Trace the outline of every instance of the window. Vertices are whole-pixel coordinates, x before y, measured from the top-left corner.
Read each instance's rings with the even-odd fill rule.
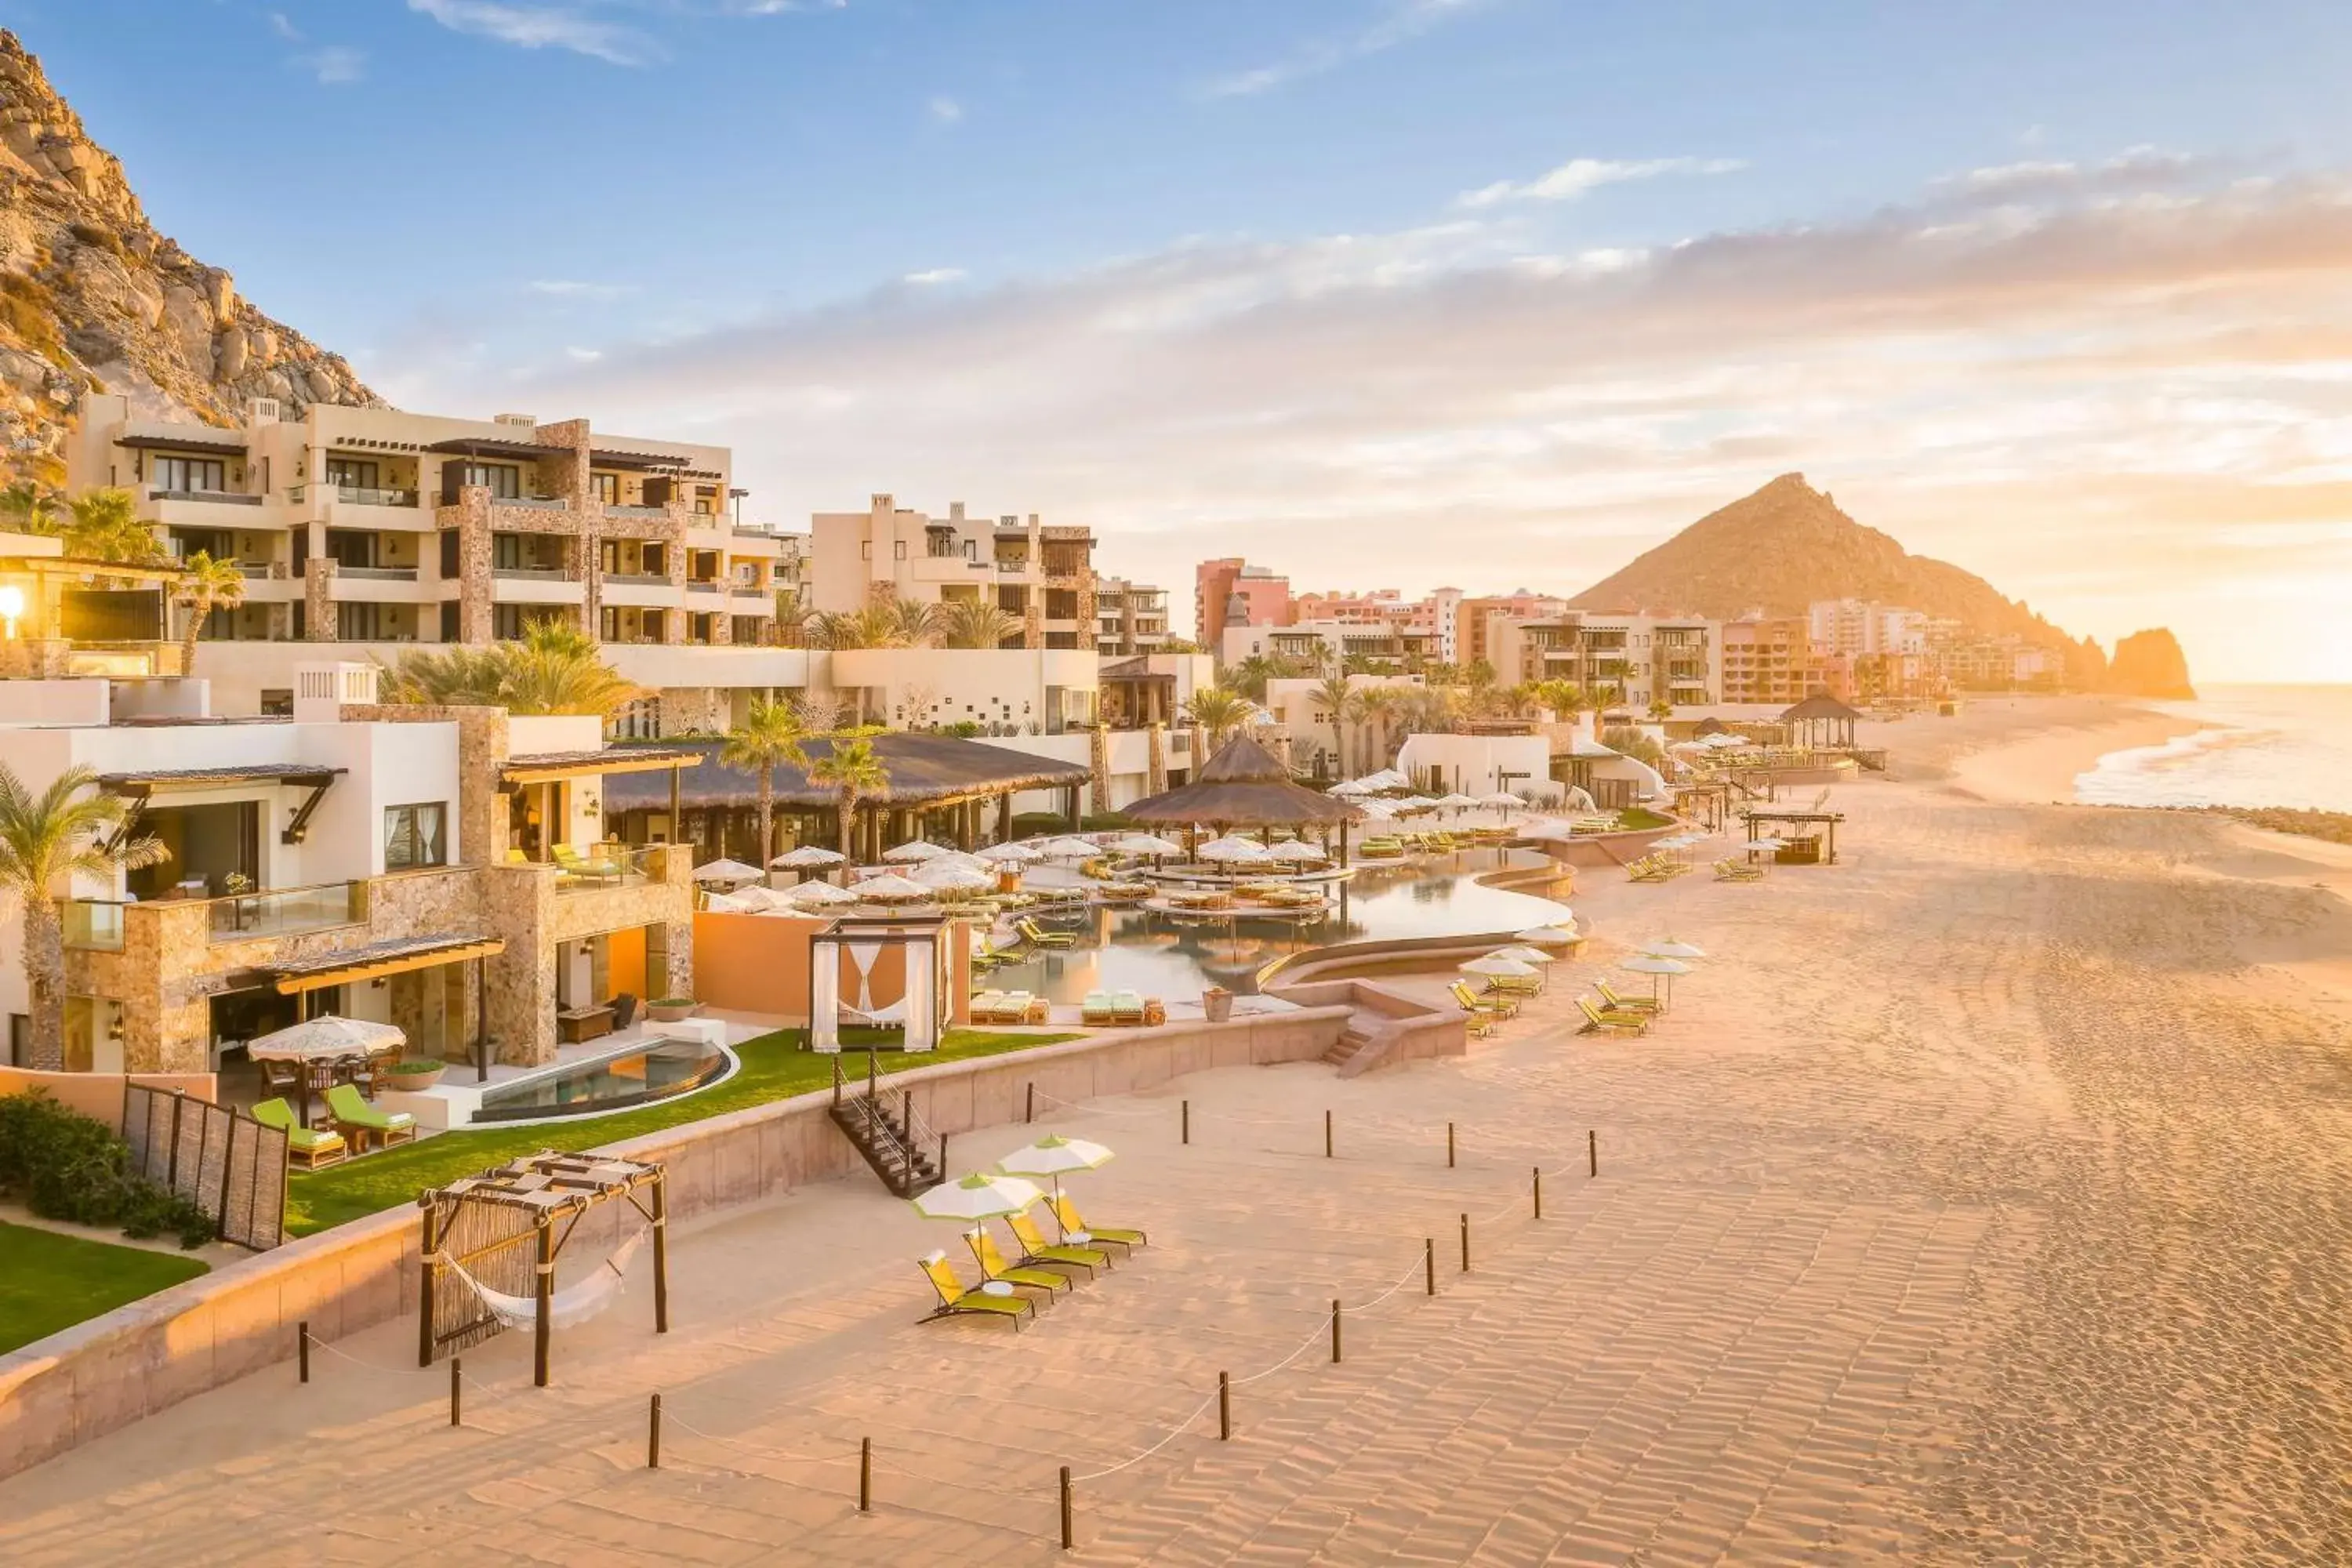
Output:
[[[608,473],[591,473],[592,491],[594,500],[604,505],[618,505],[620,499],[618,475]]]
[[[226,464],[220,459],[160,457],[153,461],[154,488],[168,491],[186,493],[204,492],[226,492]]]
[[[467,462],[461,466],[461,484],[488,487],[494,499],[517,499],[520,493],[519,467],[512,465]]]
[[[330,456],[326,460],[327,479],[337,488],[373,490],[379,489],[379,466],[375,461]]]
[[[446,802],[388,807],[384,815],[384,867],[387,871],[446,865]]]

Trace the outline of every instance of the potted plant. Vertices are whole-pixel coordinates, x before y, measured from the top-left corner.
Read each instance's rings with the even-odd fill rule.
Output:
[[[1202,997],[1204,1014],[1207,1021],[1221,1023],[1230,1020],[1234,994],[1225,987],[1212,985],[1203,990]]]
[[[398,1059],[381,1069],[381,1080],[386,1088],[403,1092],[417,1092],[431,1088],[440,1080],[446,1068],[446,1063],[441,1059],[426,1058]]]
[[[699,1005],[693,998],[687,996],[673,996],[655,999],[648,1004],[648,1013],[654,1020],[663,1022],[678,1022],[692,1016]]]

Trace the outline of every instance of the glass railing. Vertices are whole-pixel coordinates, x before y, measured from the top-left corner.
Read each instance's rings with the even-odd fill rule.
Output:
[[[364,916],[361,883],[342,882],[317,886],[234,895],[210,900],[210,940],[215,942],[292,934],[358,923]]]
[[[652,864],[661,847],[630,848],[617,845],[608,844],[575,848],[559,845],[551,867],[558,873],[556,889],[560,896],[641,885],[655,879]]]
[[[418,492],[412,489],[408,489],[338,485],[335,489],[340,501],[352,504],[415,509],[418,503]]]
[[[124,947],[123,904],[116,901],[93,900],[61,900],[59,907],[66,948],[71,949],[107,951],[120,951]]]
[[[345,565],[338,568],[338,575],[361,580],[415,582],[418,578],[418,569],[414,566],[353,566]]]

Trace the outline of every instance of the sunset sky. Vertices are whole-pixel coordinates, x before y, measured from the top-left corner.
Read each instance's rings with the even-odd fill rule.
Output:
[[[1581,589],[1697,515],[1793,468],[1912,549],[1962,563],[2080,634],[2173,625],[2201,679],[2352,679],[2352,17],[2322,4],[1755,4],[1540,0],[0,0],[0,12],[128,170],[156,223],[271,311],[346,355],[394,403],[439,413],[583,415],[615,431],[732,444],[755,515],[793,526],[884,489],[919,508],[1031,512],[1097,528],[1106,567],[1188,593],[1196,559],[1243,552],[1306,585]]]

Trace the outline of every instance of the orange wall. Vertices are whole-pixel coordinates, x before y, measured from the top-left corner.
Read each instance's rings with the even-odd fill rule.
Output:
[[[695,998],[707,1006],[806,1019],[810,1007],[811,938],[830,926],[829,920],[780,915],[697,912],[694,917]],[[951,984],[950,1020],[960,1024],[969,1017],[969,928],[959,922],[947,927],[948,963]],[[904,954],[886,948],[871,970],[872,998],[878,1008],[900,998],[904,989]],[[841,996],[853,1003],[856,996],[856,969],[845,953],[841,962]]]
[[[608,982],[605,995],[627,994],[642,997],[649,996],[646,982],[646,947],[645,927],[636,927],[613,932],[608,938]]]
[[[68,1108],[96,1119],[119,1131],[121,1126],[125,1075],[77,1072],[49,1072],[0,1067],[0,1097],[45,1090]],[[216,1099],[216,1079],[212,1073],[131,1075],[129,1081],[168,1091],[176,1089],[208,1103]]]

